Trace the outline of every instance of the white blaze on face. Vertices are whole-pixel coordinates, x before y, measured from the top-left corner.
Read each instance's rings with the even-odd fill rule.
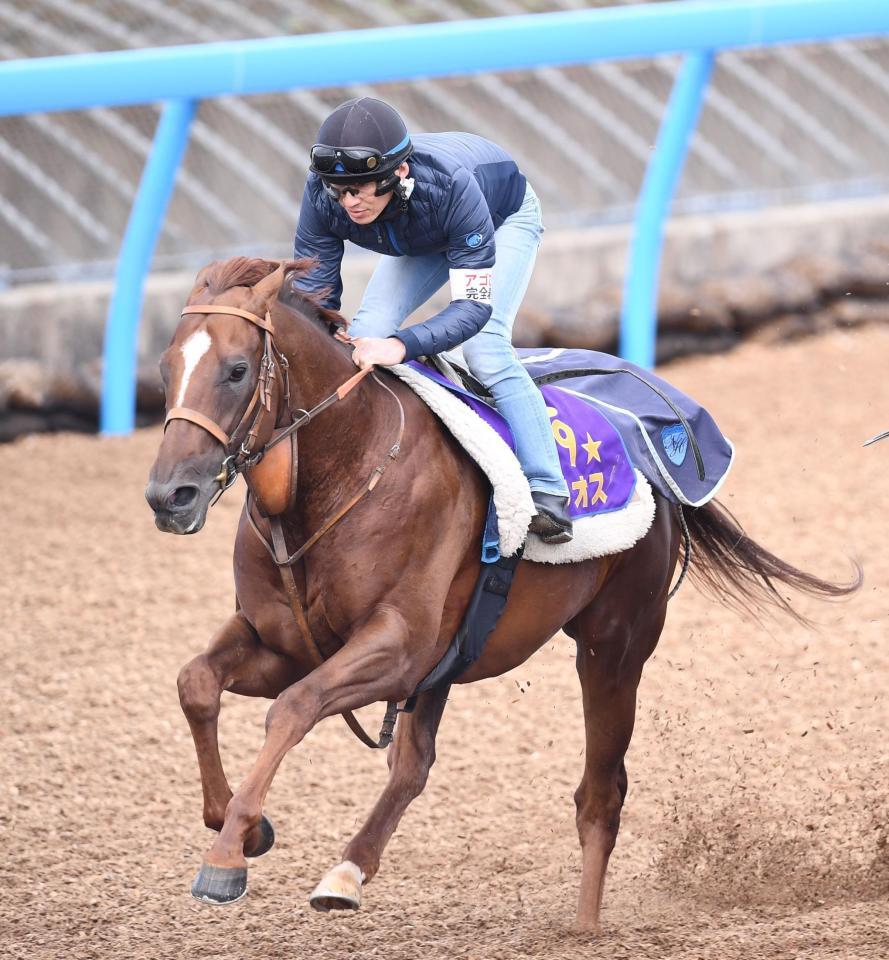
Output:
[[[197,330],[188,338],[181,348],[181,352],[184,360],[184,366],[182,378],[174,406],[178,407],[183,405],[189,381],[200,360],[208,351],[212,344],[212,339],[206,330]]]

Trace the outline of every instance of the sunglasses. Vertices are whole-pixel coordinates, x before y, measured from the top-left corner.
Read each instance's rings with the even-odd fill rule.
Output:
[[[345,173],[358,176],[370,174],[379,167],[384,159],[384,155],[374,148],[356,147],[343,149],[331,147],[323,144],[315,144],[311,149],[310,155],[313,168],[320,174],[329,173]]]
[[[358,196],[362,189],[366,184],[335,185],[327,181],[322,179],[322,183],[325,191],[329,197],[335,201],[339,201],[346,193],[352,196]]]

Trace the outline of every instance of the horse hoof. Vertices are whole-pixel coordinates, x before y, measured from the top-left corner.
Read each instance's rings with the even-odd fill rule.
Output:
[[[309,901],[314,909],[324,912],[332,910],[357,910],[360,906],[362,881],[364,875],[358,866],[350,861],[346,861],[331,869],[324,877],[310,896]]]
[[[254,849],[248,850],[244,849],[244,855],[254,859],[265,855],[273,846],[275,842],[275,832],[272,823],[264,814],[259,822],[260,840]]]
[[[247,891],[247,869],[240,867],[229,868],[213,866],[203,863],[191,886],[191,894],[196,900],[213,905],[228,905],[243,898]]]

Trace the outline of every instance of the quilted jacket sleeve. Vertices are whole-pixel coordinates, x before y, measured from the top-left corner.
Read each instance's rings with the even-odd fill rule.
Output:
[[[341,265],[344,252],[344,242],[331,232],[328,221],[324,214],[325,199],[321,193],[320,185],[310,177],[304,190],[294,243],[294,258],[312,257],[317,261],[317,267],[308,274],[296,281],[296,286],[307,292],[316,293],[326,290],[323,306],[336,310],[340,309],[343,286],[341,276]]]
[[[469,277],[476,271],[482,276],[489,277],[495,261],[494,227],[487,203],[476,180],[468,170],[460,169],[453,175],[442,220],[448,239],[447,257],[453,278],[456,271],[470,271]],[[452,348],[472,337],[484,327],[491,315],[490,302],[473,298],[471,287],[468,296],[462,295],[452,301],[440,312],[424,322],[401,330],[394,334],[406,346],[406,361],[422,355],[432,355]]]

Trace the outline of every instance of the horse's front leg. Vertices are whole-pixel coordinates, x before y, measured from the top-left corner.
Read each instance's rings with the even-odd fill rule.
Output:
[[[238,611],[214,635],[206,651],[193,659],[179,672],[178,685],[180,703],[189,725],[195,746],[202,784],[204,824],[211,829],[221,831],[232,792],[226,777],[218,746],[218,720],[223,689],[244,695],[273,699],[296,680],[294,663],[262,646],[256,633],[242,613]],[[271,847],[274,837],[270,822],[266,821],[259,824],[247,841],[245,849],[250,856],[259,856]]]
[[[390,773],[388,782],[367,820],[345,849],[342,862],[327,872],[310,897],[310,903],[318,910],[343,909],[359,909],[362,884],[372,879],[378,870],[383,851],[410,803],[424,790],[435,755],[435,738],[447,699],[449,685],[420,694],[414,712],[401,715],[388,759]]]
[[[417,681],[416,668],[411,669],[408,646],[410,631],[403,617],[394,607],[381,604],[338,652],[303,679],[284,690],[270,709],[266,721],[266,739],[258,757],[246,779],[228,803],[223,827],[204,859],[204,863],[192,886],[192,894],[198,899],[217,904],[232,903],[246,893],[245,840],[260,823],[265,799],[278,768],[286,754],[321,719],[383,700],[405,699]]]

